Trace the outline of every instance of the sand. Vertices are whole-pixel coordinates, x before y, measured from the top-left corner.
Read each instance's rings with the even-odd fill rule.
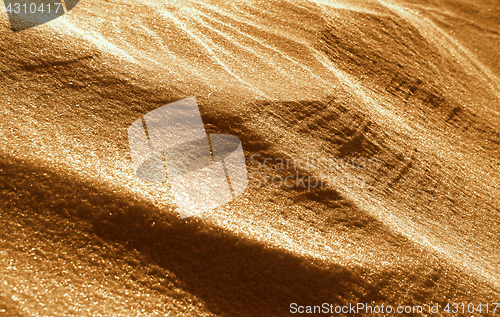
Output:
[[[447,303],[484,304],[498,302],[500,287],[500,51],[500,8],[495,1],[436,0],[410,1],[300,1],[288,0],[266,1],[82,1],[64,16],[23,32],[12,32],[4,7],[0,4],[0,223],[0,314],[7,316],[290,316],[292,303],[303,305],[370,303],[374,305],[441,305],[440,314]],[[180,219],[169,183],[148,183],[135,178],[128,147],[127,128],[139,117],[166,104],[195,95],[207,133],[230,133],[241,138],[250,178],[248,189],[231,203],[192,218]],[[344,163],[372,159],[380,163],[369,168],[321,166],[309,163],[287,170],[262,167],[265,158],[315,162],[334,158]],[[264,172],[268,178],[299,174],[323,182],[323,188],[263,186]],[[473,315],[493,315],[478,310]]]

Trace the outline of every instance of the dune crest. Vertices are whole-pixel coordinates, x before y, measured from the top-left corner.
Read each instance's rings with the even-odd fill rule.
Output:
[[[3,232],[1,237],[17,265],[28,260],[38,273],[36,283],[14,269],[6,257],[0,265],[8,274],[4,295],[14,301],[0,299],[9,310],[35,313],[40,306],[35,300],[38,291],[16,288],[24,283],[50,289],[42,280],[55,278],[46,268],[57,261],[58,252],[47,241],[57,240],[68,258],[56,266],[72,273],[59,280],[62,290],[39,300],[45,304],[66,293],[80,272],[69,264],[77,260],[87,270],[101,269],[116,260],[121,266],[114,274],[124,274],[122,283],[93,271],[102,281],[93,286],[109,295],[104,309],[86,301],[81,308],[107,313],[123,310],[157,312],[175,311],[189,315],[252,314],[251,308],[263,301],[261,316],[272,303],[271,315],[283,314],[296,286],[298,296],[309,300],[366,301],[400,303],[408,301],[491,300],[500,290],[499,226],[500,176],[500,76],[494,62],[500,58],[498,54],[486,59],[479,46],[497,42],[500,27],[484,8],[472,15],[453,1],[334,1],[161,1],[90,2],[82,1],[68,13],[51,22],[23,32],[11,33],[6,15],[0,14],[0,76],[2,121],[0,125],[3,224],[15,233]],[[168,183],[144,183],[134,176],[128,147],[127,128],[139,117],[163,105],[196,95],[207,134],[232,134],[241,139],[249,173],[257,169],[249,157],[257,152],[263,158],[375,158],[381,163],[379,169],[328,169],[302,168],[292,173],[323,180],[327,187],[310,191],[299,188],[249,187],[241,197],[223,207],[184,222],[174,216],[175,203]],[[47,315],[70,311],[86,290],[78,288],[78,296],[46,308]],[[298,287],[288,273],[305,275],[317,284],[327,280],[314,297],[315,286],[301,279]],[[250,289],[261,294],[252,298],[250,290],[239,293],[228,284],[245,288],[245,271],[251,272]],[[336,179],[359,177],[367,181],[364,187],[335,183]],[[145,304],[127,305],[127,287],[133,288]],[[81,234],[95,249],[73,254]],[[327,285],[337,280],[354,290],[351,295]],[[27,253],[20,241],[28,238],[30,248],[40,242],[42,251]],[[50,254],[39,267],[31,257],[43,251]],[[286,176],[284,171],[271,170],[271,176]],[[408,296],[406,284],[417,289]],[[209,283],[219,288],[211,295]],[[277,285],[263,291],[262,284]],[[169,307],[158,308],[165,299]],[[67,234],[68,242],[56,237]],[[224,274],[216,266],[223,262]],[[126,261],[116,259],[126,253]]]

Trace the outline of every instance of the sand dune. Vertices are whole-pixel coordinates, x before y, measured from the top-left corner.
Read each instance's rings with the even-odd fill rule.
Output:
[[[292,301],[304,305],[366,303],[393,305],[422,305],[430,303],[491,303],[497,301],[500,288],[499,230],[500,226],[500,133],[500,56],[496,48],[500,39],[499,8],[493,1],[271,1],[130,1],[82,1],[66,15],[30,30],[12,33],[5,11],[0,14],[0,76],[2,121],[0,125],[1,271],[0,311],[8,316],[53,315],[186,315],[273,316],[289,314]],[[241,139],[250,173],[258,166],[249,159],[253,153],[263,158],[376,158],[380,164],[377,169],[331,169],[304,167],[297,172],[323,180],[327,188],[313,190],[249,186],[244,194],[227,205],[186,221],[178,218],[169,184],[144,183],[133,176],[126,129],[140,116],[163,105],[196,95],[207,133],[232,133]],[[361,177],[367,185],[342,184],[334,180]],[[286,176],[286,171],[268,171],[273,176]]]

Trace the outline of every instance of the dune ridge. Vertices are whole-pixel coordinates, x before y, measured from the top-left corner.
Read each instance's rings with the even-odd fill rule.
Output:
[[[126,246],[131,260],[142,258],[146,266],[159,265],[161,273],[181,272],[179,292],[184,291],[178,314],[252,314],[252,306],[263,302],[261,313],[283,314],[295,288],[291,276],[257,278],[251,290],[262,291],[260,283],[275,283],[277,291],[269,291],[270,298],[283,291],[288,295],[273,299],[259,295],[244,302],[251,293],[231,294],[233,288],[199,272],[210,253],[187,247],[193,256],[176,248],[174,239],[161,243],[169,234],[214,237],[220,231],[230,240],[234,261],[210,248],[231,272],[228,281],[216,268],[217,261],[210,262],[208,272],[243,288],[245,252],[261,255],[269,265],[278,262],[272,272],[288,271],[283,257],[295,263],[289,274],[305,274],[318,283],[322,276],[334,284],[336,268],[357,291],[349,295],[324,283],[318,296],[309,295],[316,288],[311,281],[302,288],[297,299],[349,301],[364,299],[392,303],[484,299],[497,295],[500,285],[498,249],[499,181],[499,83],[497,70],[463,43],[467,33],[450,34],[433,12],[434,1],[418,6],[409,1],[284,1],[264,2],[173,1],[167,3],[129,0],[122,2],[82,2],[68,14],[45,25],[17,34],[10,32],[5,14],[0,15],[0,67],[3,121],[0,125],[2,176],[6,183],[18,182],[27,169],[38,176],[51,173],[39,199],[29,183],[36,184],[38,178],[30,178],[19,187],[3,185],[3,220],[17,233],[15,223],[40,231],[46,226],[36,223],[47,214],[63,226],[83,222],[89,246],[103,240]],[[364,189],[334,184],[317,194],[283,189],[249,189],[240,199],[185,224],[175,219],[173,200],[167,184],[146,184],[134,178],[128,153],[126,129],[139,116],[162,105],[195,95],[208,133],[231,133],[241,138],[250,169],[249,156],[255,152],[270,157],[344,157],[352,154],[377,157],[383,164],[379,170],[366,172],[305,170],[299,172],[323,179],[361,175],[370,181]],[[140,290],[152,312],[164,297],[153,285],[169,288],[167,281],[157,279]],[[78,186],[106,192],[108,201],[120,201],[120,207],[101,206],[102,201],[87,203],[88,197],[74,190]],[[413,269],[424,272],[422,282],[416,275],[410,283],[423,292],[408,297],[398,280]],[[10,297],[33,292],[14,288],[24,276],[11,273],[3,292]],[[4,305],[29,314],[41,307],[29,297]],[[71,188],[60,198],[61,208],[49,203],[55,195],[56,179]],[[171,262],[164,253],[147,248],[148,241],[180,254]],[[144,240],[139,247],[130,246],[132,238],[122,236],[113,221],[123,225],[125,231]],[[60,313],[67,313],[77,299],[62,300]],[[116,255],[98,247],[100,256],[111,262]],[[6,230],[2,241],[11,248],[22,242],[11,241]],[[105,264],[86,263],[91,255],[84,252],[82,264],[89,268]],[[500,24],[492,22],[487,36],[495,36]],[[256,252],[238,246],[246,241],[257,246]],[[223,300],[228,295],[239,303],[235,309]],[[155,233],[143,234],[152,223],[159,224]],[[218,285],[217,295],[208,295],[211,282]],[[30,215],[32,222],[20,221],[19,211]],[[116,313],[125,306],[110,306],[102,310]],[[37,210],[22,202],[21,190]],[[117,207],[120,220],[106,215]],[[181,267],[186,259],[196,261],[196,266]],[[149,288],[156,295],[150,302],[146,299]],[[437,299],[432,298],[442,289],[450,290]],[[127,276],[122,286],[137,282]],[[167,311],[176,302],[168,296]],[[49,296],[40,300],[44,304],[55,299]],[[218,236],[216,246],[223,247],[223,239]],[[60,311],[51,305],[46,314]],[[446,11],[441,16],[462,16]],[[446,271],[448,280],[436,277]],[[139,306],[125,308],[141,313]],[[73,271],[66,281],[76,281]],[[63,247],[70,252],[71,242]]]

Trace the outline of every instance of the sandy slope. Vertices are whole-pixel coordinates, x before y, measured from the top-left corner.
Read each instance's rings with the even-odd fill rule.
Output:
[[[5,14],[0,15],[0,76],[2,120],[0,126],[1,183],[2,307],[10,315],[96,315],[208,314],[225,315],[283,315],[292,301],[304,304],[363,302],[402,304],[494,301],[500,289],[499,152],[500,95],[499,54],[494,48],[500,37],[498,6],[491,2],[439,1],[317,1],[161,2],[160,1],[83,1],[67,15],[42,26],[16,34],[12,33]],[[167,184],[145,184],[132,177],[126,130],[138,116],[172,101],[195,95],[208,132],[237,134],[243,142],[249,169],[257,167],[248,158],[256,152],[263,157],[325,158],[358,156],[378,158],[382,165],[375,171],[301,169],[302,174],[327,179],[356,174],[369,180],[365,188],[332,183],[326,189],[309,192],[299,189],[249,188],[245,194],[227,206],[187,221],[178,220]]]

